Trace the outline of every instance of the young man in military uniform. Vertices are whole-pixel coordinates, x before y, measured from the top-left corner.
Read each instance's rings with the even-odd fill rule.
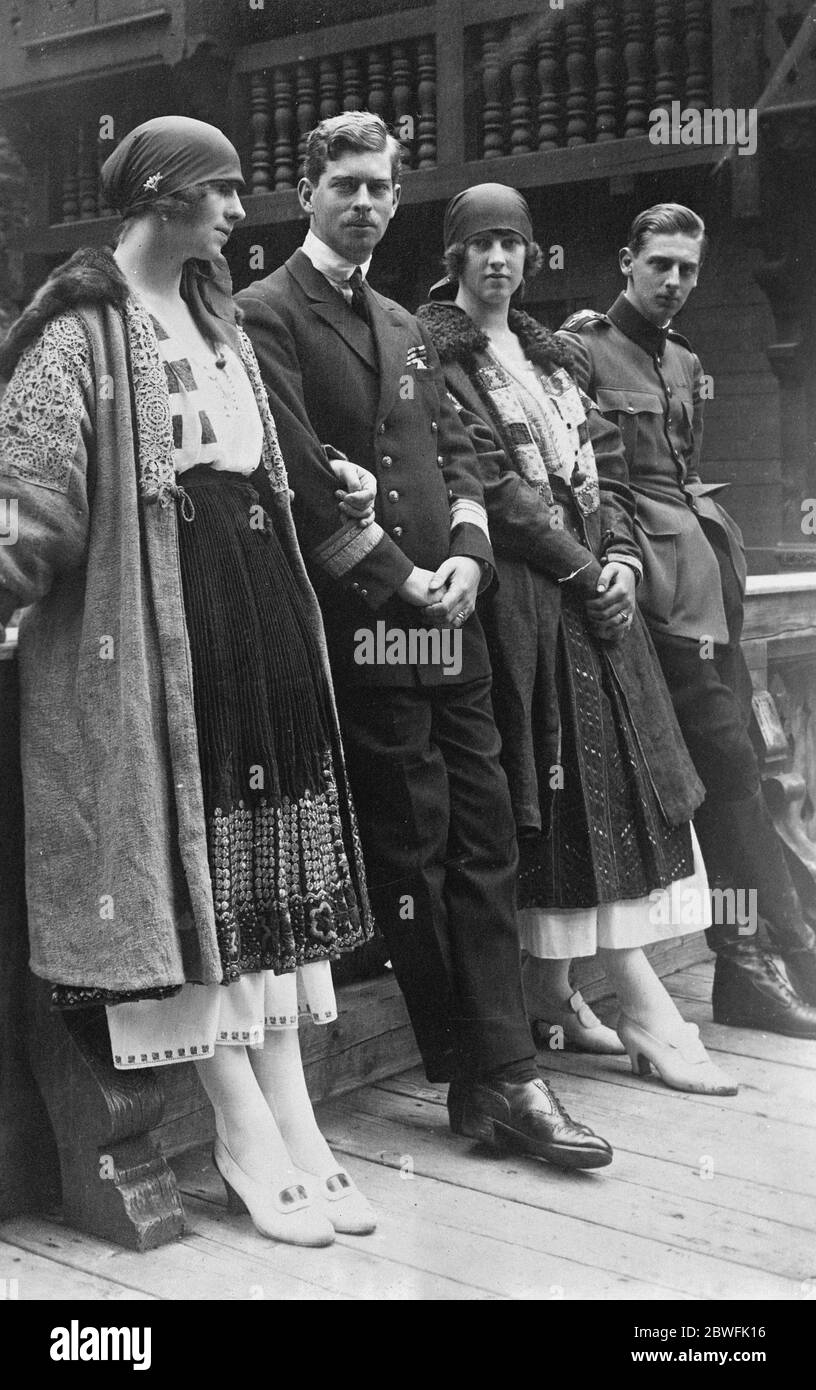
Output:
[[[740,647],[746,568],[739,529],[699,478],[704,382],[701,364],[687,340],[670,325],[696,284],[705,246],[704,222],[691,210],[677,204],[658,204],[637,216],[619,260],[627,285],[606,315],[586,310],[569,317],[561,331],[576,351],[578,380],[624,437],[630,484],[637,498],[636,530],[645,569],[638,596],[690,751],[707,793],[695,822],[712,885],[754,890],[759,913],[766,921],[778,956],[761,949],[743,921],[716,922],[706,935],[717,955],[713,997],[714,1019],[720,1023],[759,1027],[795,1036],[816,1038],[816,937],[803,915],[762,793],[758,763],[749,736],[751,682]]]
[[[364,283],[371,256],[397,209],[399,147],[378,116],[358,111],[327,119],[310,134],[299,198],[310,223],[305,242],[284,265],[237,296],[265,379],[292,488],[295,524],[322,606],[350,781],[356,804],[372,900],[430,1079],[451,1081],[447,1104],[453,1131],[519,1149],[568,1167],[602,1167],[613,1158],[608,1143],[568,1117],[538,1074],[522,993],[515,902],[516,845],[513,817],[490,700],[491,671],[484,636],[475,609],[477,592],[493,575],[492,556],[476,456],[449,400],[434,348],[413,317]],[[326,453],[329,444],[376,478],[375,521],[364,530],[340,516]],[[426,635],[457,636],[458,659],[447,662]]]

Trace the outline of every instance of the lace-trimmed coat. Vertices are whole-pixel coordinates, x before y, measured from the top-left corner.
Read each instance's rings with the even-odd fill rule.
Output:
[[[0,373],[14,372],[0,404],[0,499],[4,504],[6,544],[0,544],[0,624],[20,606],[31,605],[20,631],[21,737],[26,823],[26,877],[32,971],[56,983],[125,991],[222,980],[209,874],[189,653],[179,570],[171,414],[166,383],[150,318],[133,300],[109,252],[80,251],[54,273],[0,347]],[[250,378],[264,425],[263,470],[254,476],[308,604],[327,676],[329,671],[320,612],[301,559],[292,523],[286,474],[254,355],[245,335],[237,328],[230,331]]]

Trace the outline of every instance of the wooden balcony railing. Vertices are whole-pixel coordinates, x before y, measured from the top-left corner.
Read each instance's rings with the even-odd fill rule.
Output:
[[[285,221],[298,215],[294,191],[301,169],[306,133],[319,119],[358,107],[376,111],[394,127],[406,150],[406,201],[443,198],[461,186],[464,165],[468,183],[486,176],[528,186],[714,160],[718,152],[710,148],[655,145],[649,141],[650,112],[675,102],[698,109],[727,102],[727,63],[721,56],[733,0],[564,0],[563,10],[529,0],[436,0],[436,3],[237,47],[233,56],[231,100],[224,105],[223,125],[242,152],[249,188],[249,222]],[[110,214],[98,189],[98,167],[112,145],[99,137],[98,113],[89,97],[86,118],[54,126],[48,139],[50,165],[44,222],[54,230],[47,245],[72,244],[64,225],[106,220]],[[154,113],[155,94],[140,72],[131,83],[124,77],[112,110],[118,134]]]

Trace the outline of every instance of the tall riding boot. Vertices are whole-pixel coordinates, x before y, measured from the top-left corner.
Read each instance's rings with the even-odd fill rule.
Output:
[[[816,1008],[812,1008],[798,996],[781,959],[760,946],[753,914],[744,912],[746,887],[754,887],[757,875],[746,860],[741,841],[734,832],[733,813],[735,804],[744,807],[744,803],[718,802],[708,798],[695,816],[695,824],[712,887],[712,915],[715,924],[706,931],[707,942],[716,955],[712,1006],[714,1021],[724,1025],[758,1028],[788,1036],[816,1039]],[[723,911],[724,906],[742,901],[743,912]],[[737,884],[743,889],[743,899],[739,900]]]
[[[736,851],[744,871],[737,882],[756,887],[758,912],[766,920],[771,941],[785,961],[791,981],[800,996],[811,1006],[816,1005],[816,933],[805,919],[800,901],[785,862],[783,846],[776,832],[761,789],[750,798],[729,804]]]

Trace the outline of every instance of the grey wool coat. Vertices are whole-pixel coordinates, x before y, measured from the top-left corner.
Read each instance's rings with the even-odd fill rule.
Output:
[[[514,464],[511,443],[477,391],[474,373],[489,362],[487,337],[459,307],[447,301],[424,305],[416,315],[439,353],[450,396],[457,403],[478,455],[499,582],[480,602],[494,673],[494,704],[503,742],[503,757],[518,827],[541,829],[544,805],[550,800],[546,771],[560,758],[560,727],[555,672],[563,588],[591,596],[605,560],[628,557],[638,569],[638,548],[633,536],[634,500],[627,483],[621,433],[585,398],[586,422],[599,477],[600,507],[588,516],[581,516],[564,489],[560,493],[568,519],[563,528],[553,528],[549,503],[521,475]],[[619,645],[600,644],[626,707],[661,809],[669,825],[687,822],[703,798],[703,789],[687,753],[646,626],[638,619]],[[571,371],[572,358],[568,348],[528,314],[511,309],[510,324],[528,357],[546,377],[558,367]]]
[[[0,545],[0,624],[20,606],[28,606],[20,631],[21,739],[26,827],[26,880],[32,971],[56,983],[126,992],[221,979],[208,860],[190,662],[179,567],[171,411],[151,318],[132,297],[109,251],[84,250],[53,273],[0,349],[0,375],[11,378],[0,403],[0,495],[15,526],[13,543]],[[285,468],[251,345],[233,324],[227,332],[241,354],[264,422],[263,497],[309,608],[313,630],[330,680],[321,616],[295,540]]]

